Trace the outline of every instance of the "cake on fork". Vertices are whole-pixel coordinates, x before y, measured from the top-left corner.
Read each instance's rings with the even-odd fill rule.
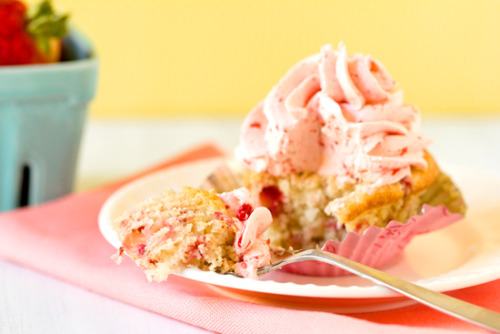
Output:
[[[149,280],[162,281],[166,280],[169,274],[182,272],[184,269],[194,267],[204,270],[223,272],[233,271],[245,277],[256,278],[257,268],[270,264],[270,254],[269,241],[262,236],[272,220],[271,214],[267,208],[255,206],[248,191],[244,188],[221,194],[210,191],[186,187],[180,192],[166,191],[160,196],[149,199],[132,208],[114,220],[113,226],[122,245],[115,259],[120,262],[122,255],[126,254],[140,267],[144,269]]]

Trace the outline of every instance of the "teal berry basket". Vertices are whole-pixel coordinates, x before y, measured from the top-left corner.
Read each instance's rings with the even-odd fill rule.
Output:
[[[34,205],[57,198],[72,192],[79,149],[89,103],[95,95],[98,75],[98,61],[90,43],[80,34],[75,31],[71,31],[63,40],[62,61],[53,64],[0,67],[0,211],[6,211],[28,205]]]

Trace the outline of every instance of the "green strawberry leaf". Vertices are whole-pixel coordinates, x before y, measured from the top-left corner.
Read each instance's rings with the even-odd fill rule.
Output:
[[[48,55],[50,51],[50,45],[49,43],[51,38],[63,38],[67,33],[67,22],[69,17],[67,14],[59,15],[55,13],[50,0],[44,0],[38,5],[28,17],[26,27],[27,32],[31,35],[40,51],[45,54]]]
[[[67,32],[67,26],[68,14],[60,17],[55,16],[47,17],[40,17],[36,19],[29,22],[27,29],[30,35],[37,36],[53,37],[60,38],[64,37]]]
[[[44,0],[36,6],[30,8],[30,12],[29,16],[31,20],[37,19],[39,17],[55,15],[55,12],[52,5],[50,1]]]

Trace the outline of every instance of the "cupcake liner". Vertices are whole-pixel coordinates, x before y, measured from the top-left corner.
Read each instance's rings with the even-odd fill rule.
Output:
[[[342,242],[329,240],[322,246],[322,250],[328,252],[340,255],[371,267],[380,267],[397,257],[414,236],[440,229],[453,223],[461,219],[462,215],[449,212],[444,205],[434,207],[427,205],[423,205],[423,214],[412,217],[408,222],[404,224],[394,220],[390,222],[384,229],[376,226],[371,226],[362,234],[354,232],[349,232]],[[297,274],[313,276],[337,276],[351,274],[346,271],[331,265],[317,261],[304,261],[287,265],[282,268],[285,271]]]

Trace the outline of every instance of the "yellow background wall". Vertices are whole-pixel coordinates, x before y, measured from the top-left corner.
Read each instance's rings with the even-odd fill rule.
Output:
[[[120,116],[213,115],[244,114],[258,102],[293,64],[308,55],[318,52],[323,44],[330,43],[335,47],[340,40],[344,40],[349,53],[368,53],[381,61],[404,90],[407,102],[417,104],[424,113],[485,113],[500,110],[500,1],[488,0],[467,1],[451,0],[389,0],[385,1],[365,0],[299,0],[295,1],[261,0],[238,1],[234,0],[190,1],[174,0],[52,0],[57,8],[71,12],[73,23],[93,40],[101,59],[101,72],[97,99],[92,107],[92,116]]]

